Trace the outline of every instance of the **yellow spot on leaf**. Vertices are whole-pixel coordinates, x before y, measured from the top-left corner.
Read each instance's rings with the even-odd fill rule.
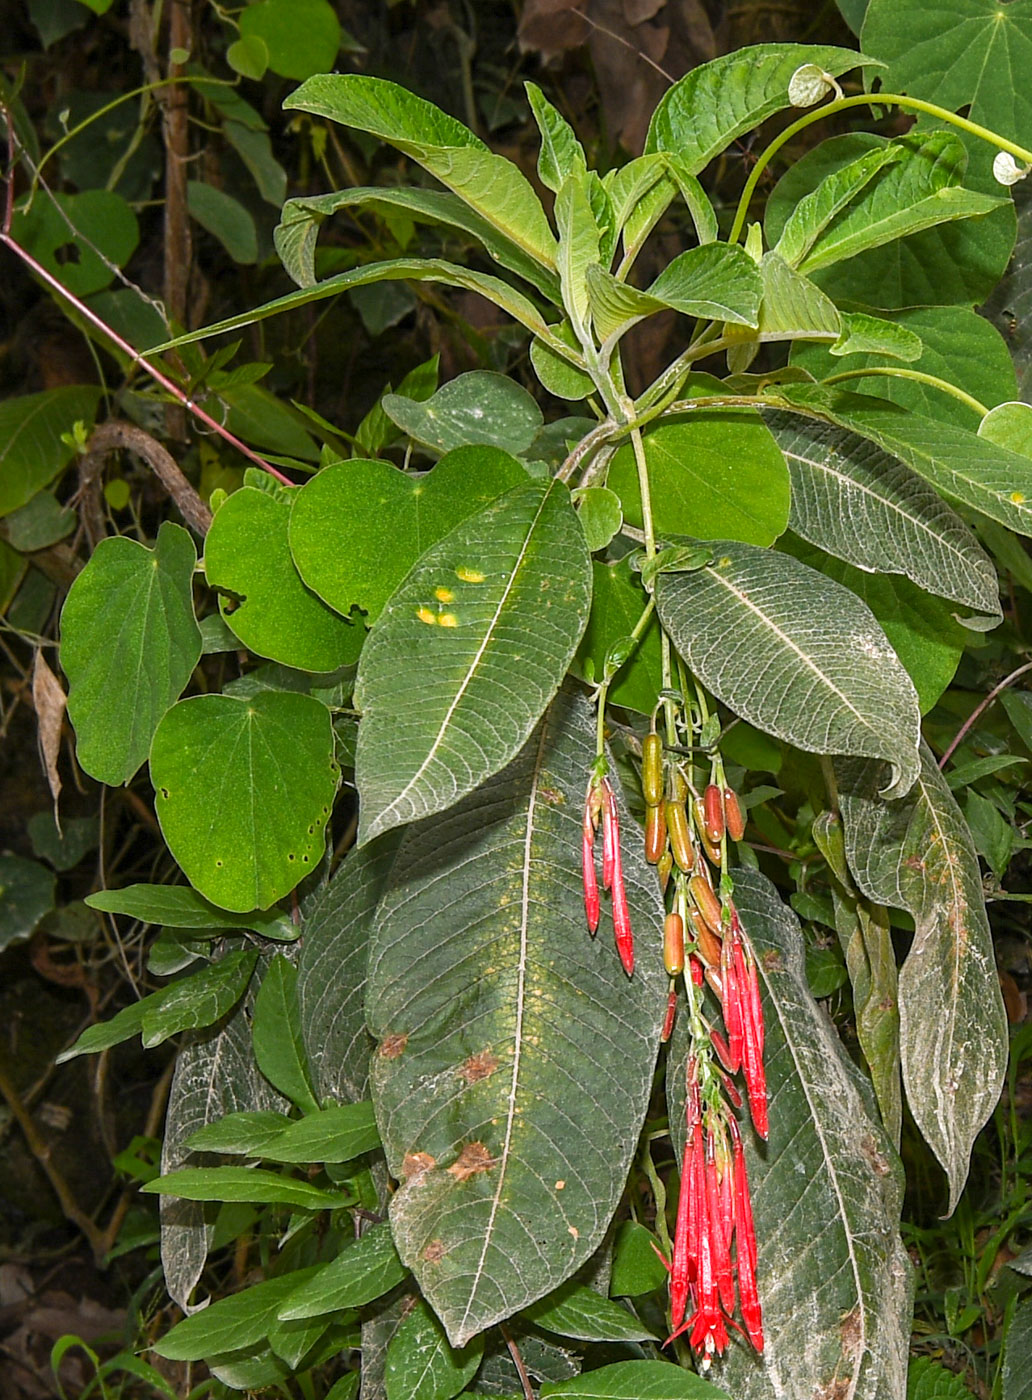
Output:
[[[461,566],[456,569],[456,575],[461,581],[471,583],[482,583],[485,579],[485,575],[481,572],[465,566]]]
[[[458,620],[455,614],[450,612],[439,614],[438,623],[441,627],[454,628],[458,626]]]
[[[562,1191],[565,1187],[565,1180],[560,1179],[555,1182],[554,1190],[558,1191]]]
[[[435,591],[435,596],[437,600],[444,604],[453,603],[455,595],[452,590],[444,587],[438,587]]]
[[[429,625],[435,625],[437,621],[437,614],[432,610],[424,605],[417,609],[416,615],[419,620]]]
[[[1023,504],[1026,498],[1024,493],[1015,491],[1011,494],[1010,499],[1013,504]]]

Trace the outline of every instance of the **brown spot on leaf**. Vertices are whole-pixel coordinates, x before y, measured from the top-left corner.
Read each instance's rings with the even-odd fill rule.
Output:
[[[548,786],[543,786],[539,788],[539,793],[543,801],[552,805],[564,805],[566,800],[564,793],[560,790],[556,788]]]
[[[878,1176],[887,1176],[891,1169],[889,1161],[879,1148],[876,1140],[872,1134],[866,1132],[861,1139],[860,1145],[862,1154]]]
[[[498,1066],[500,1062],[492,1052],[485,1050],[469,1057],[461,1066],[459,1072],[461,1077],[470,1085],[489,1076]]]
[[[446,1251],[442,1239],[436,1239],[429,1242],[422,1252],[422,1259],[428,1263],[437,1263],[443,1258]]]
[[[457,1159],[447,1170],[459,1181],[464,1181],[473,1175],[489,1169],[496,1164],[485,1145],[480,1142],[472,1142],[465,1146]]]
[[[391,1033],[384,1038],[379,1047],[379,1053],[382,1058],[389,1059],[398,1058],[404,1051],[407,1045],[407,1034],[401,1033]]]
[[[436,1166],[436,1160],[431,1154],[423,1152],[406,1153],[402,1163],[402,1176],[408,1181],[422,1174]]]
[[[775,949],[769,949],[762,955],[761,959],[764,969],[768,972],[779,973],[784,970],[784,963],[781,953]]]
[[[842,1343],[843,1353],[851,1358],[856,1356],[862,1345],[863,1330],[859,1305],[855,1306],[842,1316],[839,1325],[840,1336]]]

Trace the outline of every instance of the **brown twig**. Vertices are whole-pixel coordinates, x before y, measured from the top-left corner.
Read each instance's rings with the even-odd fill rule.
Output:
[[[104,460],[112,451],[123,449],[131,451],[150,467],[189,525],[204,536],[213,521],[211,513],[168,451],[151,436],[135,425],[120,420],[109,420],[93,430],[79,464],[80,496],[84,523],[91,545],[95,546],[104,533],[104,522],[100,504],[99,480]]]
[[[941,771],[971,728],[999,695],[1023,675],[1032,670],[1032,662],[1028,662],[1015,670],[1002,680],[979,704],[961,727],[941,758],[938,765]]]
[[[509,1351],[520,1380],[525,1400],[536,1400],[534,1389],[521,1354],[518,1345],[508,1329],[504,1324],[499,1324],[499,1329]]]

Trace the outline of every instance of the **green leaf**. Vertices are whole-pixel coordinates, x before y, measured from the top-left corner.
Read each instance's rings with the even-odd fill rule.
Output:
[[[349,1196],[314,1186],[310,1182],[255,1168],[222,1166],[213,1168],[189,1168],[165,1174],[143,1185],[140,1190],[154,1194],[171,1195],[191,1201],[241,1201],[259,1204],[273,1204],[311,1210],[336,1209],[349,1204]]]
[[[807,340],[836,341],[841,333],[841,319],[833,303],[813,282],[783,261],[777,253],[769,252],[762,258],[759,269],[762,281],[763,297],[760,307],[756,336],[742,335],[743,340],[756,340],[763,343],[802,339]]]
[[[69,591],[61,616],[61,663],[69,681],[68,713],[76,732],[78,761],[91,776],[111,785],[128,782],[146,758],[158,723],[183,691],[201,655],[201,637],[193,612],[191,585],[197,552],[187,531],[166,521],[162,524],[153,550],[122,536],[102,540]]]
[[[154,1351],[170,1360],[183,1361],[199,1360],[215,1355],[253,1345],[264,1339],[276,1321],[278,1310],[285,1298],[302,1286],[318,1272],[317,1265],[262,1282],[233,1295],[219,1299],[175,1325],[155,1346]]]
[[[38,194],[30,209],[15,213],[11,231],[18,244],[32,254],[53,277],[75,295],[81,297],[108,286],[135,251],[139,242],[139,227],[133,209],[119,193],[94,187],[74,194]]]
[[[900,323],[860,312],[840,313],[842,329],[839,339],[828,349],[831,356],[842,357],[853,354],[870,353],[912,362],[919,359],[924,347],[920,337]]]
[[[472,1380],[480,1365],[484,1348],[484,1338],[475,1338],[459,1351],[451,1347],[440,1323],[421,1299],[402,1321],[388,1345],[386,1363],[386,1400],[451,1400]]]
[[[162,989],[120,1010],[114,1017],[86,1028],[71,1047],[58,1056],[55,1062],[59,1064],[83,1054],[100,1052],[132,1038],[142,1032],[144,1017],[148,1011],[159,1006],[164,993]]]
[[[284,78],[302,80],[334,68],[341,42],[341,27],[333,8],[326,0],[260,0],[241,9],[238,20],[242,40],[263,40],[268,53],[268,67]]]
[[[312,1087],[303,1044],[296,988],[297,972],[290,960],[281,954],[276,954],[266,969],[255,1001],[253,1019],[253,1042],[256,1061],[260,1070],[274,1087],[307,1113],[318,1111],[318,1105]]]
[[[4,529],[7,542],[16,550],[26,554],[48,547],[68,535],[75,526],[77,518],[76,512],[61,505],[51,491],[40,490],[23,505],[8,515]],[[24,403],[25,399],[13,401]]]
[[[762,123],[768,117],[790,106],[789,83],[796,70],[805,64],[815,64],[834,78],[853,68],[874,62],[853,51],[827,46],[780,44],[748,46],[696,67],[667,90],[654,111],[646,139],[645,152],[668,151],[675,154],[688,173],[697,174],[739,136]]]
[[[805,540],[863,570],[904,574],[924,589],[992,616],[999,616],[998,585],[995,568],[966,525],[935,491],[896,459],[852,432],[807,418],[774,411],[763,416],[787,461],[792,483],[790,527]]]
[[[320,862],[325,844],[325,830],[338,781],[330,713],[319,701],[297,693],[264,691],[245,701],[222,695],[201,695],[174,705],[159,726],[152,745],[150,767],[158,819],[170,850],[194,886],[214,902],[236,911],[267,907],[287,893]]]
[[[287,192],[287,178],[285,170],[274,157],[269,133],[263,127],[258,129],[241,121],[227,120],[222,123],[222,131],[227,141],[241,158],[254,180],[260,196],[279,210],[285,200]]]
[[[639,578],[631,572],[627,559],[610,565],[597,560],[592,562],[593,588],[591,613],[574,662],[574,673],[591,682],[601,678],[609,650],[623,638],[628,637],[639,620],[648,600]],[[660,631],[654,618],[649,623],[634,653],[617,673],[608,693],[609,702],[648,714],[654,709],[663,682]]]
[[[8,853],[0,855],[0,950],[29,937],[42,917],[55,906],[55,876],[38,862]]]
[[[408,435],[439,452],[446,453],[462,447],[477,445],[491,446],[516,456],[526,452],[543,423],[542,411],[526,390],[510,377],[487,371],[470,371],[445,384],[428,399],[421,401],[394,394],[383,395],[383,407],[388,416]]]
[[[142,1017],[141,1034],[144,1048],[153,1048],[182,1031],[207,1027],[221,1019],[239,1000],[246,990],[257,961],[257,952],[253,950],[239,950],[227,954],[219,960],[180,980],[158,993],[159,1001],[146,1009]]]
[[[519,751],[561,683],[586,625],[590,604],[590,558],[565,485],[556,481],[517,488],[463,522],[423,555],[389,601],[362,654],[355,696],[362,713],[356,758],[356,782],[360,796],[360,844],[390,828],[448,808],[505,765]]]
[[[964,815],[977,851],[986,861],[998,880],[1002,879],[1013,853],[1016,837],[1015,828],[1005,818],[994,804],[977,792],[968,792],[964,802]]]
[[[87,896],[85,902],[92,908],[105,912],[119,914],[146,923],[178,928],[216,931],[235,928],[251,929],[264,937],[285,940],[293,939],[296,935],[288,917],[277,911],[266,913],[256,911],[244,914],[219,909],[188,886],[134,884],[117,890],[103,890]]]
[[[371,1104],[364,1102],[350,1105],[337,1105],[315,1110],[299,1120],[291,1120],[280,1114],[265,1112],[246,1112],[228,1115],[199,1130],[188,1140],[191,1150],[243,1155],[286,1164],[337,1163],[347,1162],[376,1147],[379,1141]]]
[[[872,398],[813,386],[787,386],[778,393],[785,400],[874,442],[909,467],[938,490],[1022,534],[1032,534],[1032,460],[988,441],[953,424],[924,417]]]
[[[99,817],[65,818],[59,832],[52,809],[33,814],[26,825],[34,855],[48,862],[56,871],[65,872],[75,868],[86,854],[98,847],[100,839]]]
[[[592,1289],[571,1280],[522,1311],[521,1316],[535,1326],[565,1337],[588,1341],[612,1342],[654,1340],[656,1336],[624,1307]]]
[[[389,1206],[396,1242],[455,1346],[557,1287],[598,1248],[623,1189],[646,1107],[667,992],[659,960],[646,955],[628,980],[607,935],[587,936],[579,877],[584,787],[595,755],[593,713],[585,701],[562,694],[512,765],[482,785],[446,816],[409,828],[377,917],[366,1001],[370,1030],[379,1043],[371,1068],[373,1095],[390,1172],[403,1182]],[[624,870],[633,925],[642,948],[658,938],[663,906],[637,840],[624,842]]]
[[[304,425],[304,418],[299,412],[279,399],[260,383],[241,383],[220,391],[220,398],[229,407],[225,422],[228,428],[247,442],[302,461],[315,462],[320,454]],[[268,483],[269,478],[261,474],[260,479]]]
[[[977,429],[980,438],[1028,457],[1032,458],[1032,405],[1022,402],[1005,402],[999,404],[983,417]]]
[[[967,826],[929,750],[922,748],[920,777],[908,797],[887,803],[876,795],[883,774],[874,763],[840,765],[840,792],[848,859],[858,886],[869,898],[908,911],[915,920],[915,938],[899,975],[902,1068],[907,1097],[914,1119],[950,1179],[949,1213],[954,1209],[967,1177],[971,1145],[999,1098],[1008,1054],[1007,1024],[996,971],[977,858]]]
[[[914,368],[957,386],[988,406],[1017,397],[1017,384],[1006,342],[987,319],[966,306],[912,308],[894,313],[893,322],[919,337],[919,355],[912,357]],[[868,374],[848,386],[852,392],[884,398],[925,416],[977,431],[980,419],[976,410],[945,392],[890,373],[883,376]],[[793,349],[792,363],[801,365],[817,379],[884,365],[885,352],[874,349],[844,354],[842,349],[829,351],[819,346],[800,346]]]
[[[264,39],[255,34],[235,41],[226,49],[226,60],[232,69],[243,76],[257,81],[261,80],[268,68],[269,62],[269,49]]]
[[[710,1374],[737,1400],[766,1400],[779,1389],[797,1396],[816,1394],[831,1376],[856,1397],[898,1396],[903,1392],[911,1322],[912,1270],[898,1234],[903,1182],[901,1167],[876,1117],[868,1083],[851,1062],[828,1018],[818,1009],[806,985],[803,941],[796,917],[780,902],[772,885],[756,871],[735,871],[735,901],[757,956],[764,1005],[770,1138],[762,1147],[751,1132],[744,1135],[758,1246],[757,1276],[767,1341],[760,1359],[745,1347],[733,1346]],[[668,1083],[673,1090],[672,1121],[683,1121],[683,1063],[687,1037],[676,1031]]]
[[[833,891],[835,923],[851,984],[858,1039],[869,1069],[883,1124],[894,1146],[899,1144],[902,1124],[902,1094],[900,1078],[900,1059],[898,977],[891,928],[885,909],[872,909],[853,897]],[[837,829],[841,840],[841,825]]]
[[[580,523],[583,529],[589,552],[593,553],[606,547],[621,529],[623,518],[619,497],[613,491],[603,487],[588,487],[573,493]]]
[[[394,859],[400,833],[395,832],[349,854],[333,878],[305,912],[299,957],[297,993],[307,1057],[320,1099],[361,1100],[367,1091],[371,1041],[365,1026],[364,1005],[368,947],[373,917]]]
[[[380,1297],[405,1278],[407,1271],[399,1259],[388,1223],[372,1225],[353,1245],[347,1246],[334,1261],[321,1267],[315,1275],[286,1299],[278,1311],[281,1321],[317,1316],[347,1308],[360,1307]]]
[[[91,425],[100,395],[99,388],[92,386],[68,386],[30,395],[8,397],[0,406],[0,516],[5,516],[25,505],[60,472],[74,454],[74,446],[62,439],[79,419]]]
[[[538,378],[545,389],[558,398],[571,402],[577,402],[595,391],[595,386],[592,377],[550,346],[536,339],[531,342],[530,353],[531,363]],[[574,348],[577,341],[569,322],[562,322],[552,327],[556,338]]]
[[[190,214],[203,228],[216,237],[235,262],[245,265],[255,264],[258,256],[257,230],[251,213],[238,201],[218,188],[200,181],[192,180],[187,182],[187,200]]]
[[[236,606],[228,607],[226,598],[220,598],[220,610],[236,635],[251,651],[291,667],[314,672],[328,672],[356,661],[365,635],[364,627],[347,622],[304,585],[294,564],[287,541],[292,502],[276,499],[264,491],[246,487],[234,493],[216,513],[205,542],[204,568],[209,585],[235,596]]]
[[[659,1247],[657,1238],[642,1225],[628,1219],[619,1226],[614,1240],[609,1290],[611,1297],[639,1296],[666,1285],[669,1276],[664,1263],[657,1253]]]
[[[383,411],[382,404],[379,400],[361,422],[355,432],[355,443],[359,455],[376,456],[386,447],[391,445],[400,438],[400,433]],[[427,399],[436,391],[440,356],[435,354],[430,359],[407,373],[399,384],[399,391],[403,396],[419,400]],[[385,392],[391,391],[389,384]]]
[[[572,175],[565,180],[556,197],[554,215],[560,236],[557,260],[564,305],[579,338],[587,338],[590,313],[588,273],[590,269],[600,270],[599,231],[588,200],[585,176]]]
[[[280,223],[274,233],[275,246],[290,277],[302,287],[316,285],[315,252],[318,234],[324,220],[340,210],[368,211],[387,219],[403,216],[414,221],[455,228],[474,237],[495,261],[529,282],[551,302],[560,303],[557,277],[499,231],[494,224],[452,193],[435,189],[378,187],[355,187],[322,196],[305,196],[289,200],[283,207]]]
[[[916,1356],[911,1358],[907,1378],[906,1400],[967,1400],[972,1392],[963,1376],[950,1370],[943,1364],[926,1357]],[[1008,1393],[1006,1379],[1004,1385],[1004,1400],[1019,1400],[1014,1392]],[[1013,1335],[1013,1321],[1007,1335]],[[1004,1360],[1004,1376],[1007,1371],[1007,1364]]]
[[[689,667],[718,699],[755,726],[810,752],[859,754],[886,758],[893,764],[892,794],[907,793],[918,775],[919,712],[916,691],[870,611],[853,594],[786,555],[728,541],[714,544],[714,564],[695,572],[659,576],[656,592],[659,617]]]
[[[607,339],[630,328],[636,321],[662,310],[671,308],[690,317],[721,320],[752,327],[757,324],[762,288],[760,274],[752,258],[739,245],[711,242],[677,255],[658,276],[647,291],[641,291],[617,279],[601,268],[590,269],[588,279],[591,292],[593,317],[599,334]]]
[[[190,1150],[260,1157],[279,1140],[293,1121],[285,1115],[274,1111],[244,1111],[227,1114],[204,1126],[190,1136],[186,1144]]]
[[[285,100],[287,110],[304,110],[376,136],[409,155],[538,262],[548,268],[555,267],[555,242],[540,204],[525,177],[511,161],[494,154],[462,124],[400,86],[382,79],[352,74],[324,74],[311,78]]]
[[[533,116],[542,137],[538,163],[538,175],[544,186],[557,194],[567,178],[584,179],[587,173],[586,159],[581,144],[570,126],[535,83],[527,81],[524,85]]]
[[[689,535],[699,539],[732,538],[758,545],[769,545],[783,532],[788,522],[790,501],[789,472],[779,448],[755,410],[698,407],[682,418],[666,418],[643,435],[657,536]],[[637,469],[631,444],[621,445],[610,463],[607,485],[621,498],[626,522],[641,529],[642,518]],[[717,381],[698,375],[690,382],[689,393],[717,392]]]
[[[796,268],[808,254],[816,241],[838,214],[847,207],[881,169],[903,157],[905,149],[902,145],[888,143],[875,146],[825,177],[814,190],[799,201],[788,216],[774,250],[789,265]]]
[[[675,1364],[646,1360],[633,1360],[604,1366],[574,1379],[543,1386],[541,1397],[578,1397],[582,1400],[726,1400],[725,1393],[696,1374]]]
[[[1004,1400],[1027,1400],[1032,1386],[1032,1301],[1026,1299],[1018,1304],[1006,1334],[1002,1371],[1002,1391]],[[943,1396],[914,1396],[912,1400],[954,1400],[954,1395]]]
[[[422,554],[461,522],[497,498],[528,480],[523,466],[507,452],[485,446],[459,448],[445,455],[429,473],[409,476],[387,462],[358,459],[332,464],[321,471],[296,495],[290,523],[290,547],[304,583],[339,613],[347,615],[354,606],[363,610],[370,622],[375,620],[392,594]],[[346,552],[338,544],[343,537],[349,541]]]

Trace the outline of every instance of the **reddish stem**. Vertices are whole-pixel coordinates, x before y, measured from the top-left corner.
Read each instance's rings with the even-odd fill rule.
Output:
[[[964,723],[940,760],[938,767],[942,770],[954,752],[972,727],[998,696],[1024,674],[1032,669],[1032,662],[1028,662],[1014,671],[996,686],[980,703]]]

